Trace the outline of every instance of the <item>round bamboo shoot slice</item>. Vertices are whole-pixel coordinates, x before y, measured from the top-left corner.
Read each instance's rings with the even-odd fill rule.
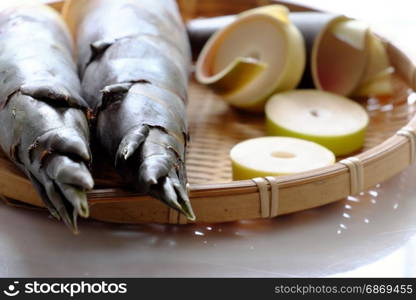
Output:
[[[364,142],[366,129],[369,122],[369,118],[367,113],[363,107],[357,103],[347,98],[327,92],[315,90],[297,90],[274,95],[266,105],[266,117],[267,131],[268,135],[279,136],[288,136],[300,138],[312,141],[320,144],[334,152],[338,156],[347,155],[358,150],[362,147]]]
[[[261,137],[244,141],[234,146],[230,153],[232,163],[233,177],[234,180],[243,180],[258,177],[288,175],[307,171],[331,165],[335,162],[335,155],[329,150],[316,143],[300,139],[287,137]]]
[[[212,36],[203,49],[197,61],[196,74],[197,80],[201,83],[209,85],[219,92],[224,99],[234,106],[248,110],[259,111],[263,110],[266,99],[275,92],[292,89],[299,83],[304,69],[305,61],[305,51],[303,39],[298,29],[289,21],[287,8],[279,5],[270,5],[242,13],[235,21]],[[247,59],[252,62],[252,66],[242,66],[242,62]],[[221,88],[227,80],[226,89]],[[228,84],[234,82],[234,87]]]

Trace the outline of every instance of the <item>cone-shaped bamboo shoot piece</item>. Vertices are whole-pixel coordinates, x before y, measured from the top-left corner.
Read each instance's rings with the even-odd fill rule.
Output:
[[[385,47],[380,38],[371,31],[368,26],[359,21],[345,18],[341,16],[334,19],[321,29],[314,41],[311,58],[311,68],[314,84],[317,88],[342,95],[350,96],[373,96],[391,94],[392,90],[391,75],[394,71],[390,64]]]
[[[89,127],[84,113],[88,106],[81,96],[81,86],[72,57],[72,43],[65,23],[53,9],[36,1],[2,1],[0,5],[0,72],[3,76],[0,82],[0,143],[3,150],[28,176],[39,193],[45,205],[55,218],[62,219],[72,230],[77,231],[77,216],[87,217],[89,213],[86,192],[93,188],[93,180],[87,167],[90,163],[89,136]]]
[[[78,60],[85,98],[93,109],[96,116],[95,134],[101,146],[108,154],[122,176],[140,192],[152,195],[187,216],[191,220],[195,219],[186,188],[185,153],[188,136],[186,115],[187,87],[190,65],[190,49],[187,35],[175,2],[171,0],[75,0],[66,2],[63,12],[66,19],[75,36],[78,47]]]
[[[366,39],[368,27],[358,21],[349,19],[342,16],[338,16],[333,18],[330,22],[326,23],[323,28],[318,31],[318,35],[315,39],[311,54],[311,69],[313,81],[316,88],[341,95],[350,95],[357,87],[363,78],[368,58],[368,54],[366,50]]]
[[[291,89],[297,86],[304,70],[305,56],[303,40],[301,34],[289,20],[287,7],[277,5],[271,5],[251,10],[240,14],[235,21],[212,36],[204,48],[198,60],[196,70],[196,76],[199,82],[209,85],[218,91],[225,100],[235,106],[247,110],[259,111],[263,110],[265,101],[274,92]],[[226,82],[227,90],[223,90],[224,82]],[[242,64],[248,60],[251,64]]]

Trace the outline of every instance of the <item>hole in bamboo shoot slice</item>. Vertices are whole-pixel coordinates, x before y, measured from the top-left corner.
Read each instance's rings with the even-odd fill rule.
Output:
[[[271,156],[277,158],[281,158],[288,159],[296,157],[296,154],[286,151],[282,151],[276,150],[278,151],[273,151],[271,154]]]

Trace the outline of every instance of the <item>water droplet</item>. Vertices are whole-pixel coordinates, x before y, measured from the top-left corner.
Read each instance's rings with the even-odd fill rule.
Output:
[[[371,196],[376,197],[378,196],[378,192],[373,190],[371,190],[368,192]]]
[[[343,224],[338,225],[343,229],[347,229],[347,226]]]
[[[346,208],[344,209],[352,210],[352,206],[348,204],[347,203],[344,207]]]
[[[348,201],[359,202],[361,201],[357,198],[352,196],[348,196],[347,199]]]
[[[369,219],[365,218],[364,221],[364,223],[368,224],[370,222]]]
[[[205,228],[210,231],[212,230],[212,227],[208,226]]]
[[[380,111],[385,112],[387,112],[393,110],[393,106],[392,104],[388,104],[386,105],[385,105],[381,107]]]
[[[376,200],[372,198],[370,201],[372,204],[376,204],[378,202]]]
[[[151,236],[148,240],[148,244],[152,245],[155,244],[158,240],[158,238],[154,236],[152,238]]]
[[[343,217],[346,218],[350,219],[352,217],[347,213],[343,213]]]
[[[381,184],[378,184],[374,187],[379,188],[381,187]]]
[[[204,236],[204,233],[199,231],[195,231],[194,234],[198,236]]]
[[[395,210],[399,208],[399,204],[397,203],[396,202],[393,206],[394,211]]]
[[[375,104],[379,103],[379,100],[376,98],[373,97],[369,98],[367,102],[370,104]]]
[[[370,111],[374,111],[379,110],[380,106],[379,104],[371,104],[367,105],[367,110]]]
[[[412,93],[408,96],[407,101],[409,105],[413,105],[416,101],[416,93]]]

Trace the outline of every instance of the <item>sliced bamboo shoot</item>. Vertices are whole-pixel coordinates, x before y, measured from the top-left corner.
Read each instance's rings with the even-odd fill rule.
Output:
[[[224,95],[231,94],[237,92],[248,84],[264,71],[267,67],[267,65],[253,58],[249,57],[238,57],[229,65],[226,68],[215,75],[207,79],[205,83],[213,89],[217,94]]]
[[[338,95],[322,91],[312,90],[297,90],[274,95],[269,101],[266,106],[267,128],[268,135],[285,136],[290,136],[304,139],[316,142],[324,146],[332,151],[337,155],[347,155],[361,148],[364,142],[365,132],[368,125],[369,119],[368,115],[362,106],[354,101]]]
[[[287,137],[261,137],[244,141],[234,146],[230,153],[232,162],[233,176],[233,180],[243,180],[257,177],[276,176],[293,174],[307,171],[331,165],[335,162],[335,156],[331,151],[316,143],[300,139]]]
[[[305,52],[303,39],[299,31],[288,19],[288,11],[284,6],[272,5],[251,10],[243,13],[231,24],[214,34],[205,46],[197,62],[196,76],[199,82],[211,85],[215,90],[219,90],[224,99],[234,106],[248,110],[261,111],[268,96],[276,92],[291,89],[297,86],[303,73],[305,62]],[[242,66],[240,62],[245,59],[256,62],[248,68]],[[231,86],[227,85],[226,93],[222,88],[226,77]]]

